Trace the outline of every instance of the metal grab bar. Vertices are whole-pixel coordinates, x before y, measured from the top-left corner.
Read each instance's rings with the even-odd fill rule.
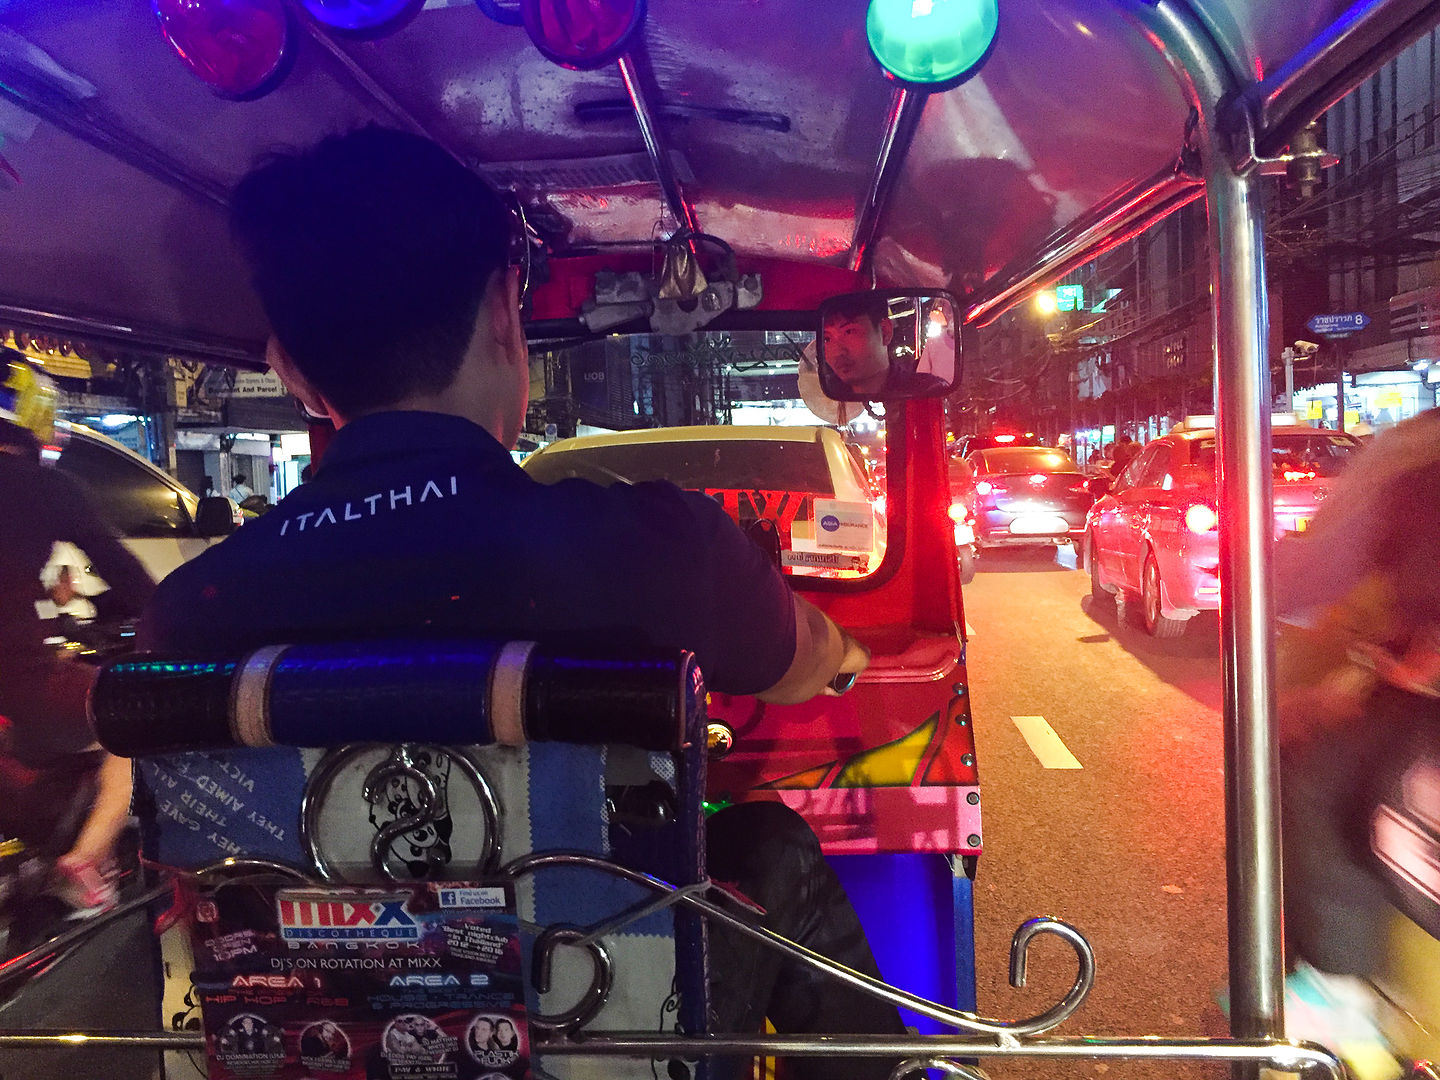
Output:
[[[64,958],[63,954],[121,918],[170,893],[169,883],[155,886],[134,897],[125,900],[109,910],[74,924],[62,932],[16,956],[0,961],[0,989],[35,976],[31,970],[54,957]]]
[[[1017,929],[1011,945],[1010,982],[1018,988],[1024,985],[1028,944],[1041,933],[1055,934],[1077,951],[1078,967],[1075,982],[1060,1001],[1033,1017],[1018,1021],[996,1020],[953,1009],[909,993],[840,964],[734,914],[702,896],[687,893],[677,897],[676,906],[689,906],[770,949],[775,949],[865,993],[963,1031],[994,1035],[1007,1039],[1042,1033],[1059,1025],[1077,1010],[1094,984],[1095,966],[1093,951],[1079,930],[1055,919],[1033,918]],[[597,856],[575,852],[553,852],[524,855],[503,867],[501,873],[512,879],[544,868],[559,866],[583,867],[610,874],[661,893],[679,894],[681,890],[655,877],[611,863]],[[543,961],[537,941],[536,963]],[[548,949],[561,942],[551,940]],[[594,995],[592,986],[586,997]]]
[[[676,1037],[639,1032],[575,1037],[535,1047],[536,1053],[565,1056],[644,1057],[662,1058],[693,1057],[699,1054],[721,1057],[923,1057],[926,1062],[947,1057],[1198,1061],[1251,1063],[1286,1072],[1320,1070],[1332,1080],[1347,1080],[1343,1067],[1335,1056],[1319,1045],[1278,1040],[1217,1038],[1169,1038],[1071,1037],[1028,1041],[980,1042],[947,1036],[794,1036],[772,1035],[710,1037]]]
[[[1241,1040],[1225,1038],[1118,1038],[1080,1037],[999,1043],[979,1042],[947,1036],[799,1036],[765,1035],[714,1037],[620,1033],[614,1035],[574,1036],[535,1047],[536,1053],[570,1057],[693,1058],[705,1055],[720,1057],[903,1057],[902,1067],[949,1067],[935,1064],[947,1057],[1197,1061],[1250,1063],[1289,1072],[1319,1069],[1331,1080],[1347,1080],[1342,1066],[1332,1053],[1314,1044],[1272,1040]],[[204,1049],[203,1033],[130,1032],[122,1031],[93,1034],[55,1030],[18,1033],[0,1031],[0,1049],[96,1046],[133,1049],[199,1051]]]

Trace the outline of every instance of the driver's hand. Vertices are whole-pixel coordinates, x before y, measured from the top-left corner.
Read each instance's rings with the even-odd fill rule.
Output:
[[[870,660],[870,650],[842,628],[838,627],[844,647],[844,651],[838,673],[824,689],[822,693],[828,696],[838,696],[846,692],[853,686],[857,676],[868,667]]]
[[[871,651],[841,627],[840,631],[845,647],[845,651],[839,671],[846,674],[858,674],[864,671],[870,665]]]

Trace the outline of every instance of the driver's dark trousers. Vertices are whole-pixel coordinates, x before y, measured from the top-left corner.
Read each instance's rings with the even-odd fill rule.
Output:
[[[857,916],[837,878],[823,858],[816,836],[798,814],[778,802],[751,802],[727,808],[710,818],[707,833],[708,875],[717,882],[732,883],[767,911],[764,924],[775,932],[864,974],[880,976]],[[896,1008],[751,941],[712,921],[709,928],[713,1029],[718,1033],[757,1032],[766,1018],[781,1033],[902,1035],[905,1031]],[[786,1064],[787,1075],[804,1080],[883,1080],[897,1062],[880,1058],[790,1058]],[[726,1077],[749,1065],[746,1061],[716,1062],[715,1075]]]

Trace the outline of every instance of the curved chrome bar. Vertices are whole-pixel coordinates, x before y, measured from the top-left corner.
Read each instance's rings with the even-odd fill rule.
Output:
[[[541,934],[535,942],[532,966],[532,982],[542,995],[550,990],[554,951],[557,945],[565,944],[587,949],[593,966],[592,983],[576,1005],[562,1013],[550,1016],[531,1013],[527,1020],[533,1029],[568,1034],[581,1028],[595,1018],[603,1007],[613,984],[614,962],[600,940],[584,940],[584,932],[572,927],[552,927]]]
[[[1034,1017],[1018,1021],[1000,1021],[958,1011],[898,989],[872,977],[850,969],[762,927],[758,927],[703,897],[688,895],[680,897],[676,906],[686,905],[769,948],[775,949],[863,992],[963,1031],[1011,1037],[1040,1034],[1066,1020],[1083,1002],[1093,982],[1093,953],[1078,930],[1053,920],[1035,920],[1039,925],[1026,933],[1025,941],[1042,931],[1054,932],[1073,945],[1080,960],[1081,974],[1062,1001]],[[608,873],[659,892],[674,893],[679,889],[655,877],[611,863],[599,856],[578,852],[546,852],[522,856],[505,865],[500,872],[511,879],[549,867],[560,866],[584,867]]]
[[[913,1058],[901,1062],[891,1071],[888,1080],[901,1080],[916,1073],[922,1073],[934,1070],[948,1075],[961,1077],[965,1080],[986,1080],[985,1074],[976,1068],[959,1064],[944,1058]]]
[[[267,859],[240,857],[230,857],[207,865],[194,872],[194,876],[202,880],[212,877],[223,877],[231,874],[263,876],[272,875],[303,881],[310,881],[309,876],[305,872],[287,864]]]
[[[1095,976],[1095,962],[1093,948],[1085,937],[1073,926],[1050,917],[1038,917],[1025,921],[1013,934],[1010,953],[1009,981],[1014,988],[1025,987],[1028,950],[1031,941],[1040,934],[1053,934],[1063,939],[1075,950],[1078,960],[1078,969],[1074,983],[1061,1002],[1034,1020],[1046,1020],[1052,1012],[1055,1018],[1043,1030],[1056,1026],[1073,1013],[1087,997],[1094,984]]]

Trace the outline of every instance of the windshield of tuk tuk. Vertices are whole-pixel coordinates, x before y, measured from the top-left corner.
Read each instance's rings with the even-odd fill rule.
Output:
[[[886,440],[883,422],[864,410],[828,401],[800,371],[815,334],[809,330],[706,331],[675,337],[650,334],[611,335],[598,340],[532,344],[532,413],[542,416],[547,437],[522,441],[523,468],[543,484],[578,478],[605,485],[661,480],[712,498],[778,561],[784,574],[816,581],[859,581],[876,573],[889,544],[886,504]]]

